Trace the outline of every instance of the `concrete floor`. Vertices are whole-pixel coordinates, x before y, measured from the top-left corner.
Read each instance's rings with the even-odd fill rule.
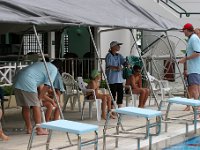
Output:
[[[27,149],[27,147],[30,135],[26,134],[25,127],[21,114],[21,108],[10,108],[6,109],[5,116],[3,122],[3,127],[6,134],[10,136],[10,140],[6,142],[4,141],[0,141],[0,150],[23,150]],[[153,137],[153,141],[152,150],[159,150],[188,138],[188,137],[185,137],[185,125],[181,124],[169,124],[168,128],[168,132],[164,132],[164,124],[162,124],[162,130],[160,136]],[[102,136],[103,134],[103,129],[105,121],[101,120],[100,122],[96,121],[95,114],[96,116],[95,109],[93,112],[93,119],[86,118],[88,115],[86,111],[85,116],[85,120],[81,121],[80,118],[81,113],[77,110],[77,105],[74,111],[70,110],[69,105],[64,113],[65,119],[70,120],[98,125],[99,127],[99,142],[98,149],[102,150],[103,144]],[[120,150],[124,150],[137,149],[137,140],[134,139],[122,138],[119,139],[119,147],[115,149],[115,138],[107,138],[107,150],[114,150],[112,149]],[[52,140],[50,144],[50,149],[58,146],[62,146],[68,144],[67,139],[65,133],[57,132],[53,132]],[[122,124],[126,127],[135,127],[139,125],[145,125],[145,119],[136,117],[124,116]],[[173,112],[172,110],[169,117],[174,116],[187,113],[188,112],[181,111],[186,107],[181,105],[172,105]],[[46,136],[36,136],[34,143],[37,144],[46,141]],[[148,140],[141,140],[141,145],[142,149],[148,149]],[[87,140],[93,137],[93,133],[83,135],[83,140]],[[77,140],[76,136],[69,134],[73,144],[77,144]],[[116,125],[117,119],[112,119],[110,125]],[[93,145],[82,148],[85,150],[93,149]],[[41,147],[34,148],[32,149],[40,150],[45,149],[45,145]],[[147,108],[156,110],[156,106],[147,106]],[[78,148],[75,146],[66,149],[70,150],[74,150]],[[189,126],[189,131],[193,131],[193,125]],[[139,129],[138,132],[144,132],[144,129]],[[198,123],[198,130],[200,127]],[[189,137],[193,136],[191,133]],[[165,109],[166,105],[162,108]],[[111,132],[114,131],[112,128]]]

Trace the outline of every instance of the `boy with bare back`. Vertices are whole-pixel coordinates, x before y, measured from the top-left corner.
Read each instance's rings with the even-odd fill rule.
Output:
[[[136,65],[133,68],[133,73],[126,81],[126,85],[130,85],[132,89],[132,92],[135,94],[140,94],[139,99],[139,103],[138,107],[143,108],[144,108],[144,107],[149,95],[149,89],[145,88],[142,87],[142,82],[141,67]]]

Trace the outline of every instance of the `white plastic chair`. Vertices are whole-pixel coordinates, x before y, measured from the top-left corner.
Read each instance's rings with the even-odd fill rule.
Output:
[[[66,91],[64,93],[64,99],[63,112],[66,108],[66,106],[69,100],[70,100],[71,108],[73,110],[75,106],[77,100],[78,102],[79,111],[81,111],[80,93],[79,92],[78,83],[74,80],[73,76],[72,76],[68,73],[64,72],[63,74],[62,72],[62,76],[63,82],[65,86]]]
[[[149,71],[148,73],[147,71],[147,75],[149,79],[152,89],[155,93],[156,94],[161,94],[161,101],[164,101],[166,93],[167,95],[168,93],[169,97],[172,97],[171,91],[171,87],[170,89],[169,84],[167,80],[159,80],[154,77],[155,76],[150,75]]]
[[[91,120],[92,116],[92,107],[94,102],[96,103],[97,115],[97,120],[100,121],[101,119],[101,105],[102,101],[101,99],[97,99],[95,94],[95,90],[93,89],[87,89],[86,86],[87,86],[85,82],[84,82],[82,77],[78,77],[77,79],[79,87],[82,91],[84,96],[84,98],[81,114],[81,120],[83,120],[85,106],[85,102],[86,104],[88,101],[89,105],[89,117]],[[93,95],[94,99],[87,99],[86,94],[89,92],[93,93]]]
[[[133,94],[132,89],[130,85],[124,85],[124,96],[126,99],[126,107],[130,106],[129,105],[130,100],[132,100],[132,106],[135,106],[136,108],[136,100],[139,100],[139,95],[137,94]],[[126,92],[126,90],[129,90],[129,93]]]

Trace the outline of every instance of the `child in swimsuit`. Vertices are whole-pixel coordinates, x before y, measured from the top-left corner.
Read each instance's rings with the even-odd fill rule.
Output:
[[[141,67],[136,65],[133,68],[133,74],[130,76],[129,77],[126,81],[126,85],[130,85],[132,87],[132,91],[134,94],[138,94],[140,95],[139,98],[139,103],[138,107],[143,108],[144,108],[144,107],[149,95],[149,89],[147,88],[143,88],[142,86],[142,82]]]
[[[96,98],[98,99],[102,99],[102,118],[105,119],[106,119],[106,115],[107,113],[106,108],[107,106],[107,110],[110,111],[111,109],[111,98],[109,94],[103,94],[99,93],[98,89],[99,91],[99,89],[101,76],[99,71],[97,70],[93,70],[91,74],[91,81],[88,83],[87,88],[89,89],[93,89],[95,90]],[[94,98],[92,93],[88,93],[86,97],[89,99],[93,99]],[[114,119],[116,118],[111,114],[110,117]]]

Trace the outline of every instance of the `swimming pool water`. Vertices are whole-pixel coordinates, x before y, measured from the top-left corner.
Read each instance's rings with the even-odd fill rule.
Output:
[[[200,150],[200,136],[196,136],[198,137],[194,137],[187,140],[181,143],[174,145],[171,146],[167,148],[162,149],[165,150]]]

